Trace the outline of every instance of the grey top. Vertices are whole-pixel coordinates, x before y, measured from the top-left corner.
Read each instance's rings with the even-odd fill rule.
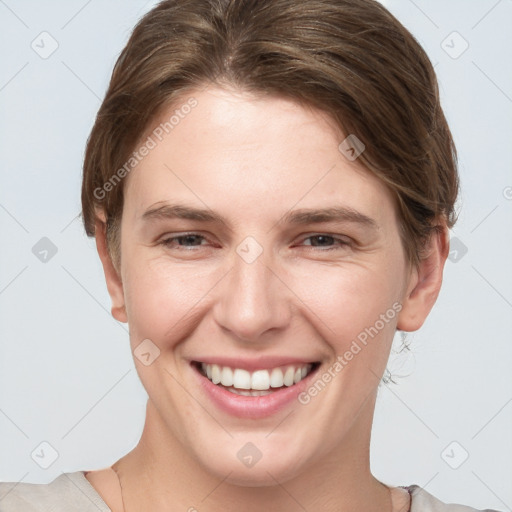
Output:
[[[0,512],[112,512],[86,478],[83,471],[64,473],[48,484],[10,483],[0,483]],[[444,504],[423,489],[416,485],[405,487],[412,496],[410,512],[479,512],[475,509],[467,506],[451,504]],[[498,512],[487,509],[482,512]]]

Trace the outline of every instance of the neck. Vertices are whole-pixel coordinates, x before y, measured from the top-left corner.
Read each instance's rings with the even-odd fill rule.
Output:
[[[249,512],[254,512],[263,510],[284,512],[302,510],[316,510],[341,512],[359,510],[380,512],[392,510],[390,489],[372,476],[369,466],[369,443],[375,400],[374,395],[365,404],[346,437],[328,455],[286,481],[273,480],[269,485],[250,487],[237,485],[230,481],[230,475],[211,475],[196,459],[192,458],[182,444],[172,435],[151,401],[148,401],[145,427],[138,445],[114,465],[121,483],[125,512],[133,512],[137,510],[151,510],[155,512],[174,510],[225,512],[227,503],[232,510],[240,509]]]

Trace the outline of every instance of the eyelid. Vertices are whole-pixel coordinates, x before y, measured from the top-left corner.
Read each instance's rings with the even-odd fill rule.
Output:
[[[311,233],[301,236],[300,243],[302,244],[307,240],[316,237],[325,237],[332,238],[335,243],[330,246],[314,246],[310,244],[304,246],[323,251],[339,248],[344,246],[351,247],[355,244],[355,241],[349,237],[342,235],[325,232],[318,232],[316,233]],[[169,245],[177,239],[184,238],[188,236],[193,236],[198,237],[211,244],[211,240],[206,236],[199,232],[192,231],[190,232],[168,233],[159,238],[158,244]],[[202,243],[200,245],[184,246],[180,245],[176,246],[185,250],[189,250],[196,248],[204,247],[206,245]]]
[[[176,234],[170,233],[161,236],[158,240],[157,244],[168,245],[177,239],[184,238],[188,236],[195,236],[200,238],[204,241],[211,243],[208,237],[198,232],[181,232]],[[200,245],[196,246],[177,246],[184,249],[188,249],[196,247],[202,247],[205,245],[201,243]]]
[[[336,241],[340,243],[340,245],[352,245],[356,242],[349,237],[344,235],[334,234],[323,232],[315,233],[300,237],[302,242],[310,238],[319,237],[323,236],[331,238]]]

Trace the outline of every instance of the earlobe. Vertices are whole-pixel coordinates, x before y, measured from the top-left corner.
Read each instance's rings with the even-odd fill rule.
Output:
[[[439,229],[433,231],[423,255],[417,267],[411,271],[407,289],[402,300],[402,308],[398,318],[397,329],[408,332],[416,331],[422,326],[436,301],[441,287],[444,267],[449,251],[449,238],[448,229],[444,222],[438,225]]]
[[[112,303],[111,311],[114,318],[119,321],[125,323],[128,321],[125,306],[123,284],[120,276],[113,263],[107,247],[106,232],[106,224],[101,218],[96,218],[95,235],[97,249],[103,268],[107,287]]]

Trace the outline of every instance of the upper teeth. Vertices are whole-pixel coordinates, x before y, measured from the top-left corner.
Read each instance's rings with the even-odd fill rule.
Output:
[[[210,364],[202,363],[201,368],[208,378],[215,384],[221,384],[224,386],[247,390],[251,389],[256,390],[267,390],[271,388],[278,388],[284,386],[291,386],[306,377],[312,367],[311,363],[300,366],[292,365],[270,369],[268,370],[264,369],[251,372],[243,369],[227,367],[223,367],[216,364]]]

